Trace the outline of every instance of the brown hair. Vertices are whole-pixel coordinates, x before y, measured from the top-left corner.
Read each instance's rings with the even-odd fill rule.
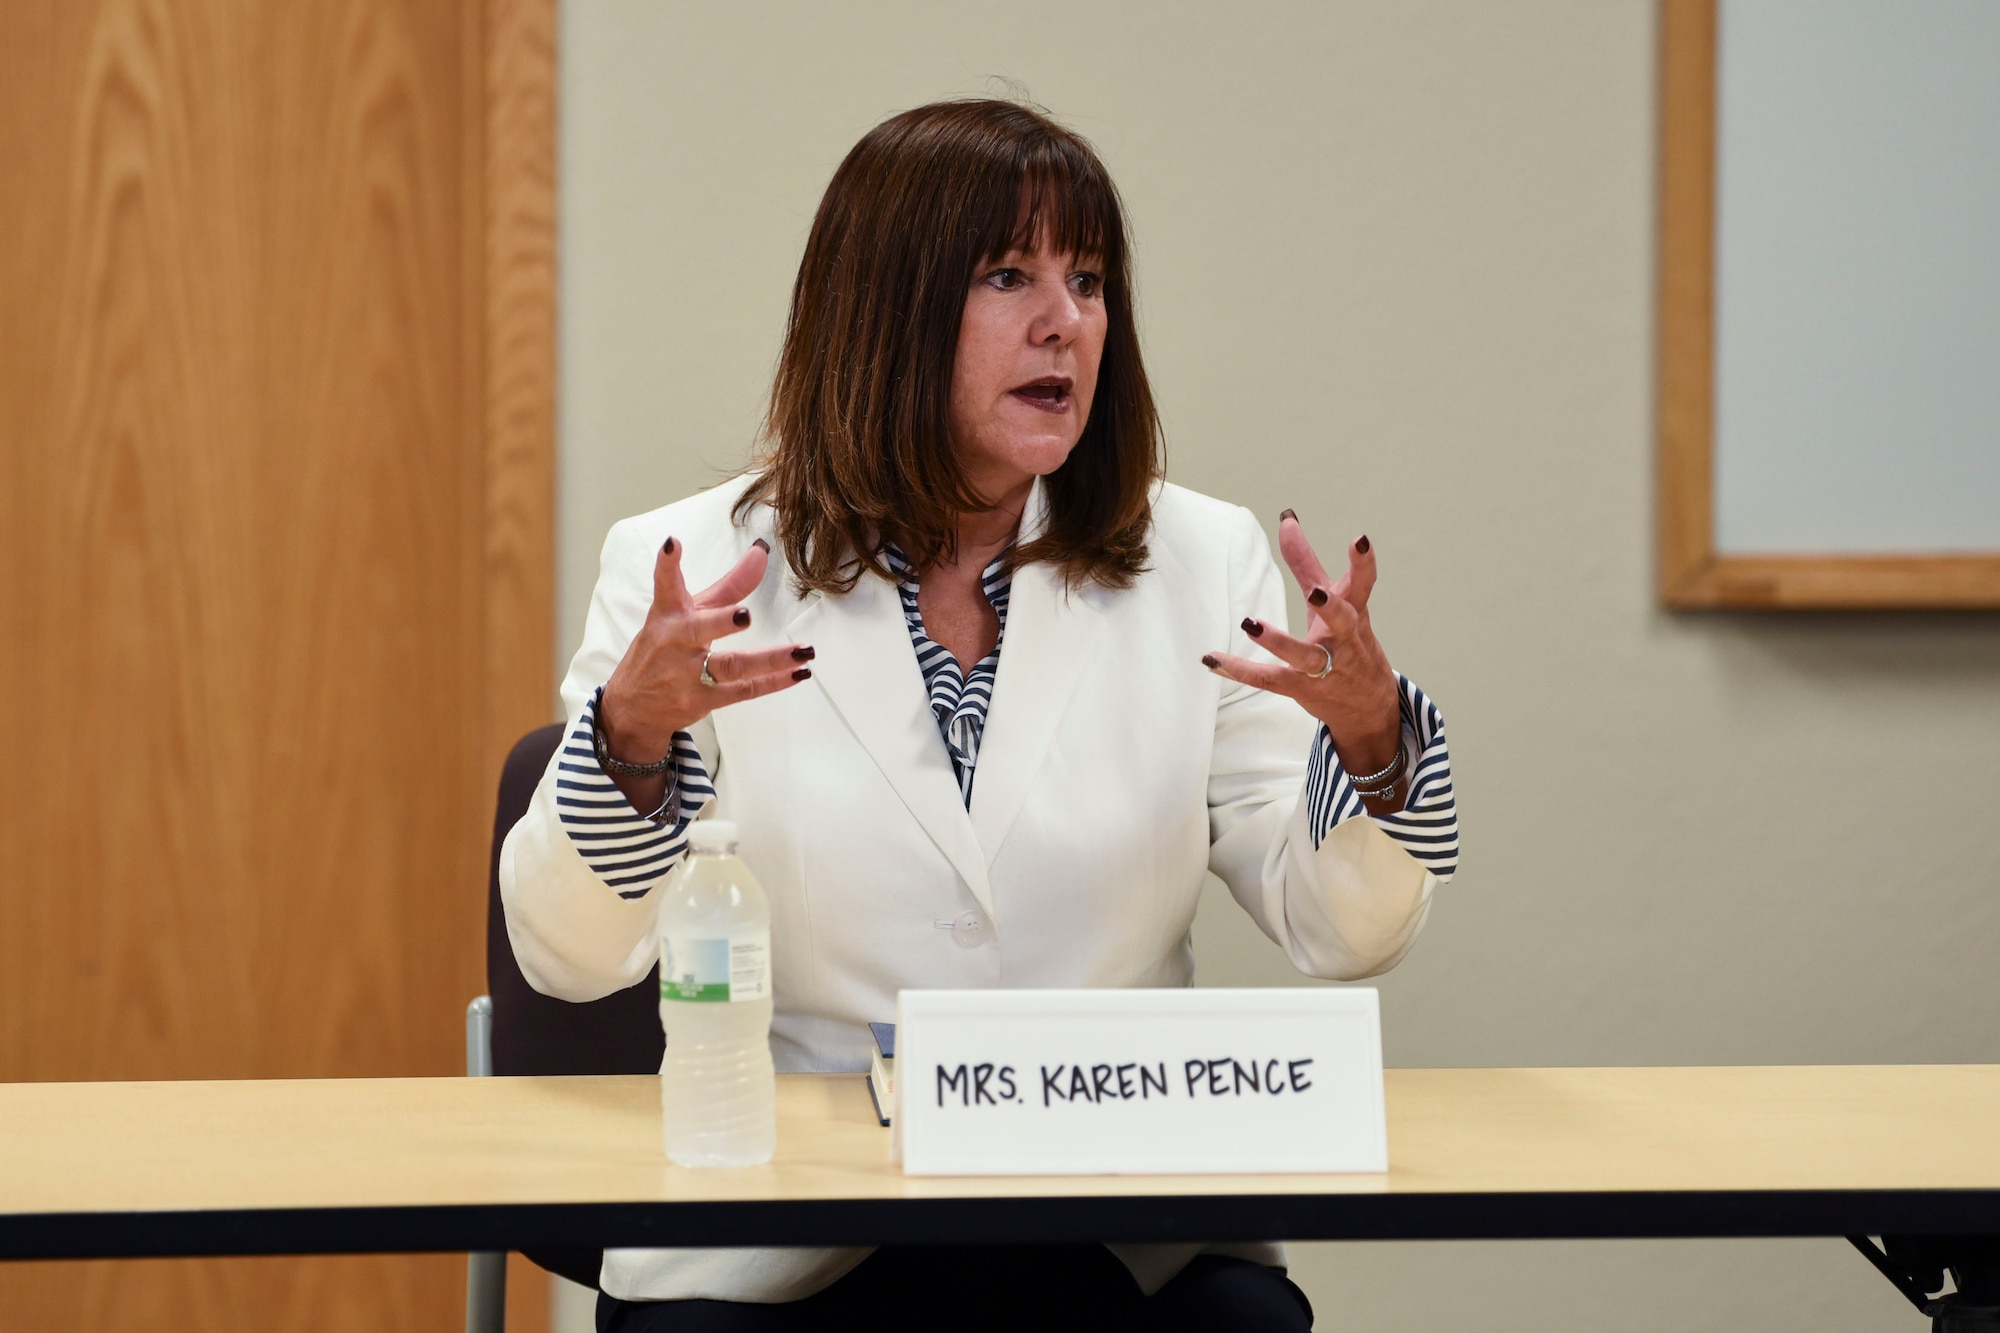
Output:
[[[762,469],[736,505],[738,518],[759,501],[774,505],[778,537],[801,588],[845,593],[868,571],[889,578],[882,547],[893,539],[921,570],[955,555],[958,515],[981,508],[953,451],[949,417],[950,384],[964,307],[976,267],[1015,249],[1039,245],[1100,260],[1108,324],[1090,416],[1069,459],[1046,479],[1049,513],[1042,535],[1014,552],[1014,564],[1053,563],[1072,587],[1091,580],[1122,588],[1145,568],[1152,485],[1161,474],[1158,419],[1141,359],[1132,305],[1128,250],[1119,195],[1087,141],[1026,106],[996,99],[929,104],[891,117],[865,135],[836,170],[815,217],[797,277],[766,421]]]

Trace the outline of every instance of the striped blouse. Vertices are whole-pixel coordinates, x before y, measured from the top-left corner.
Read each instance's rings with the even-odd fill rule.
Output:
[[[667,795],[660,809],[648,817],[635,811],[597,763],[592,740],[601,685],[564,741],[558,760],[557,803],[563,827],[587,863],[623,898],[641,898],[670,871],[684,853],[686,827],[715,794],[711,778],[689,732],[676,732]],[[927,636],[918,602],[919,574],[893,545],[884,554],[897,579],[905,623],[927,688],[929,701],[966,805],[970,807],[975,771],[1005,634],[1011,579],[1004,552],[983,570],[981,587],[1001,622],[994,648],[966,674],[952,653]],[[1458,842],[1455,800],[1443,720],[1435,704],[1409,679],[1397,673],[1405,746],[1415,764],[1401,812],[1371,816],[1385,833],[1443,880],[1457,870]],[[1322,723],[1310,745],[1306,781],[1308,821],[1315,848],[1339,824],[1367,813],[1336,753],[1330,731]]]
[[[884,554],[897,579],[904,620],[928,689],[929,702],[949,754],[964,803],[970,808],[974,772],[1004,641],[1012,573],[1006,568],[1007,551],[996,557],[982,572],[982,591],[998,615],[1000,631],[993,649],[964,676],[956,656],[926,635],[918,600],[920,577],[902,551],[891,544]]]

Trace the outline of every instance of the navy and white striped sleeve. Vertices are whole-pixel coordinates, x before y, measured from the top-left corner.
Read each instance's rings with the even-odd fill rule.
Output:
[[[1435,704],[1411,680],[1397,673],[1406,744],[1414,737],[1416,757],[1402,812],[1370,816],[1393,839],[1441,880],[1448,880],[1458,867],[1458,833],[1452,777],[1443,720]],[[1308,819],[1315,849],[1338,824],[1367,813],[1340,762],[1329,730],[1322,724],[1314,739],[1308,763],[1306,794]]]
[[[652,817],[638,813],[599,765],[592,741],[602,687],[593,694],[564,742],[556,764],[556,804],[563,829],[584,860],[623,899],[643,898],[678,862],[685,851],[687,826],[714,795],[713,783],[690,733],[675,732],[666,801]]]

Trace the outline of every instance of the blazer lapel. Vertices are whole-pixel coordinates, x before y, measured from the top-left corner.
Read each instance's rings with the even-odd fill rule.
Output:
[[[1059,572],[1044,563],[1015,570],[997,677],[976,765],[970,820],[989,868],[1021,810],[1059,732],[1063,718],[1102,641],[1106,626],[1093,589],[1066,590]],[[1040,527],[1046,493],[1038,482],[1023,524],[1023,544]]]
[[[867,750],[913,816],[964,879],[991,920],[993,914],[986,862],[963,804],[949,758],[938,731],[895,588],[880,577],[864,576],[852,591],[839,597],[815,597],[787,626],[790,637],[817,647],[814,676],[861,745]]]

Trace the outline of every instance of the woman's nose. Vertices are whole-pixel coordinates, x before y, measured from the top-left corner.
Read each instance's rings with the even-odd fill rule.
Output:
[[[1074,340],[1082,326],[1082,311],[1075,295],[1066,284],[1039,310],[1034,326],[1031,330],[1031,340],[1038,345],[1061,345]]]

